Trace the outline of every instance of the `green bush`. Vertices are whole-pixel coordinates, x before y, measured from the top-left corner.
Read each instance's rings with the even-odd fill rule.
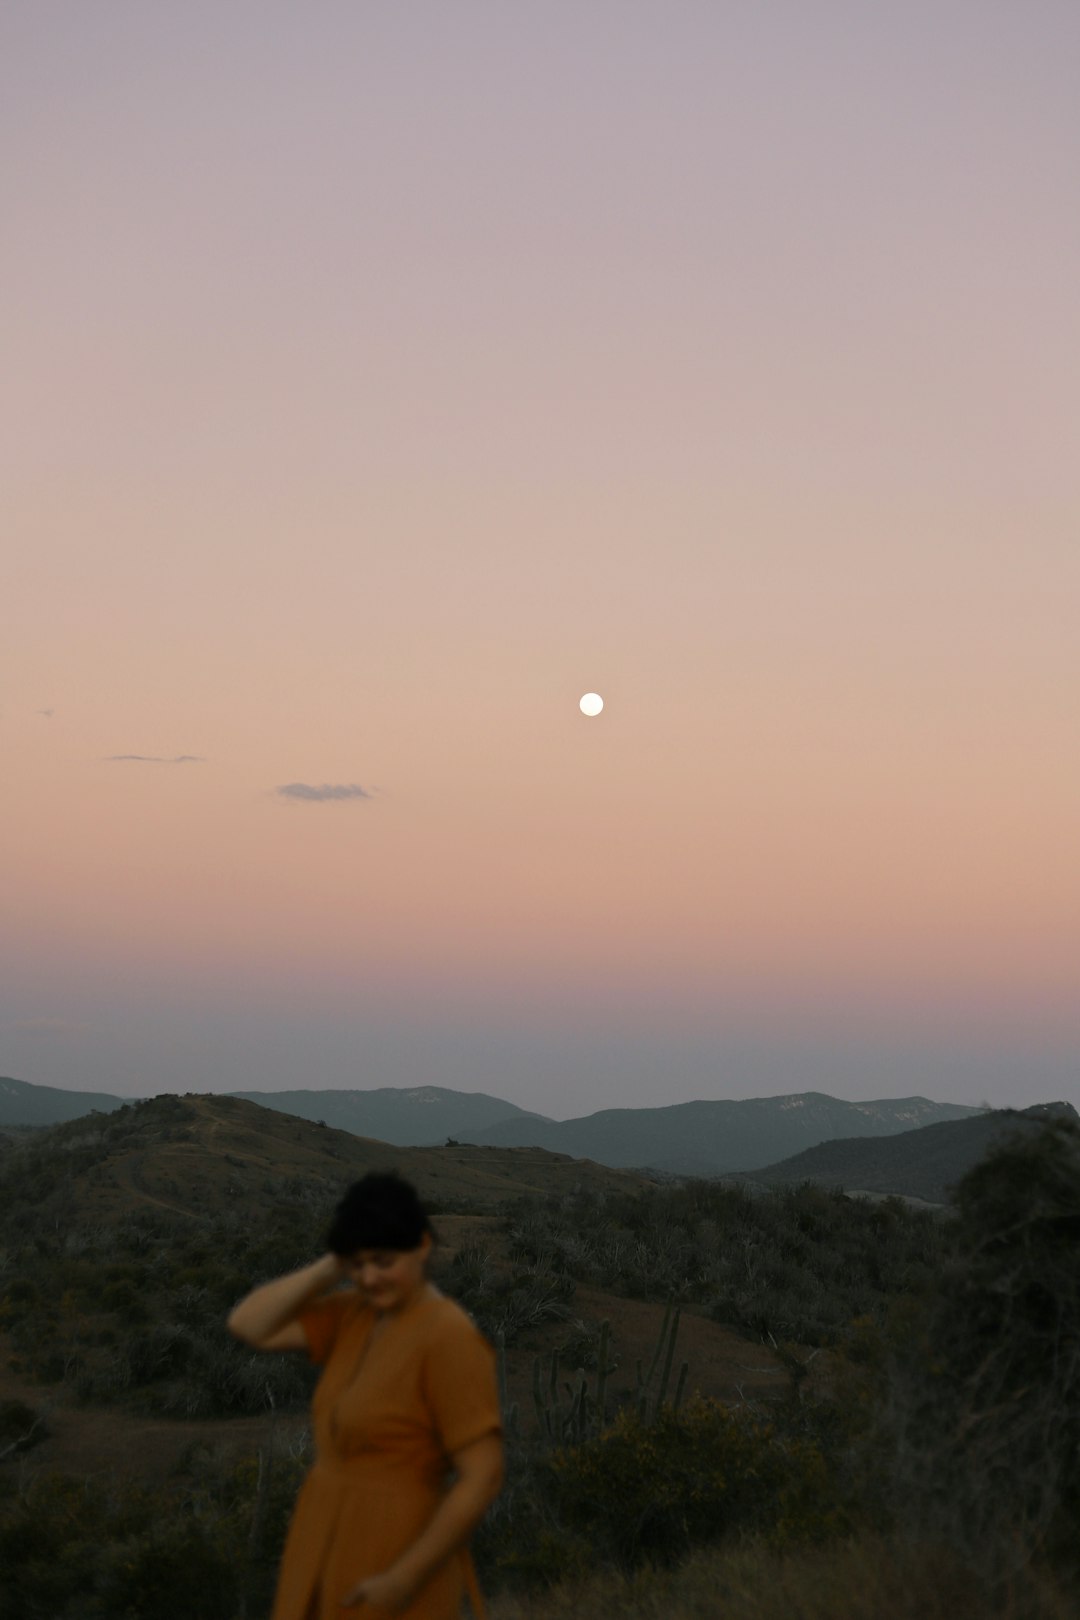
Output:
[[[980,1162],[956,1187],[958,1250],[928,1308],[912,1317],[893,1346],[882,1411],[882,1445],[890,1445],[899,1461],[894,1471],[895,1510],[908,1522],[946,1536],[971,1559],[989,1560],[1005,1571],[1041,1552],[1080,1568],[1076,1525],[1080,1511],[1080,1129],[1067,1119],[1049,1119],[1040,1131],[1007,1142]]]
[[[475,1539],[479,1565],[490,1580],[526,1587],[577,1577],[600,1564],[633,1571],[649,1562],[670,1567],[694,1548],[737,1534],[760,1532],[779,1550],[845,1533],[855,1519],[852,1494],[821,1434],[801,1432],[755,1414],[698,1396],[679,1412],[664,1407],[648,1425],[627,1407],[595,1440],[543,1454],[527,1448],[509,1448],[507,1486]]]
[[[100,1308],[115,1313],[122,1322],[128,1325],[141,1325],[151,1321],[151,1313],[145,1299],[136,1284],[127,1279],[109,1282],[100,1294]]]
[[[786,1435],[773,1423],[699,1395],[676,1414],[666,1407],[647,1425],[625,1409],[605,1433],[582,1446],[555,1450],[545,1464],[550,1500],[561,1523],[587,1537],[595,1552],[625,1570],[639,1567],[647,1560],[671,1565],[692,1547],[721,1539],[734,1531],[763,1530],[781,1546],[821,1539],[845,1529],[851,1521],[848,1509],[836,1497],[826,1458],[813,1440]]]
[[[0,1591],[0,1620],[61,1620],[93,1611],[72,1606],[85,1601],[94,1584],[98,1549],[107,1531],[107,1515],[100,1498],[86,1483],[61,1475],[38,1477],[27,1491],[9,1503],[0,1522],[0,1568],[5,1572]]]
[[[44,1417],[18,1398],[0,1401],[0,1455],[24,1451],[47,1437],[50,1431]]]
[[[235,1620],[245,1600],[249,1616],[269,1612],[288,1520],[304,1468],[291,1457],[248,1459],[227,1466],[195,1447],[175,1481],[163,1490],[127,1483],[109,1488],[61,1474],[36,1477],[27,1487],[0,1494],[0,1620],[168,1620]]]
[[[0,1297],[0,1327],[13,1328],[33,1315],[40,1303],[41,1295],[37,1284],[28,1279],[14,1278],[7,1285]]]
[[[236,1549],[221,1536],[219,1524],[203,1522],[189,1514],[164,1518],[102,1549],[96,1580],[97,1613],[111,1620],[193,1620],[235,1620],[240,1592]]]

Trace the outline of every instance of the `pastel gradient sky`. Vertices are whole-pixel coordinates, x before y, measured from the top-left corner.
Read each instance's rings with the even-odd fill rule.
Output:
[[[9,0],[0,17],[3,286],[0,1072],[37,1083],[118,1092],[439,1084],[494,1093],[559,1119],[607,1107],[808,1090],[1002,1104],[1080,1097],[1080,9],[1073,0],[765,0],[299,3]],[[606,700],[596,720],[577,709],[589,689]]]

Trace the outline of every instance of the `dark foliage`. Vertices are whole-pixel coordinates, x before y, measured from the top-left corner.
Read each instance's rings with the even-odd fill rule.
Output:
[[[923,1292],[934,1284],[953,1242],[950,1224],[892,1198],[875,1205],[808,1185],[757,1198],[744,1188],[697,1180],[655,1190],[647,1200],[583,1190],[574,1197],[522,1199],[509,1208],[505,1225],[515,1256],[534,1265],[632,1297],[696,1303],[713,1317],[759,1340],[793,1340],[817,1346],[838,1343],[854,1317],[883,1318],[896,1294]]]
[[[1080,1504],[1080,1129],[1065,1119],[1048,1119],[1035,1135],[1030,1131],[1001,1147],[968,1174],[957,1189],[958,1253],[946,1269],[931,1308],[913,1321],[894,1351],[887,1388],[888,1431],[895,1447],[894,1484],[897,1510],[906,1520],[928,1526],[1004,1571],[1021,1566],[1040,1552],[1080,1565],[1076,1528]]]

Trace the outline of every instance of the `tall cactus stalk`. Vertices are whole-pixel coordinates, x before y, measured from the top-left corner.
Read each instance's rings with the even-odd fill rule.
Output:
[[[612,1368],[609,1354],[610,1321],[606,1318],[601,1325],[596,1396],[590,1394],[587,1377],[582,1369],[577,1388],[564,1380],[562,1386],[567,1398],[565,1405],[559,1394],[557,1349],[551,1352],[547,1389],[543,1389],[542,1356],[534,1356],[532,1390],[540,1438],[550,1446],[568,1442],[580,1444],[602,1433],[607,1423],[606,1400],[607,1381]],[[636,1361],[638,1415],[643,1422],[654,1421],[662,1407],[667,1392],[681,1311],[671,1300],[668,1304],[658,1340],[651,1358],[648,1374],[643,1376],[641,1359]],[[677,1386],[672,1406],[678,1412],[689,1368],[687,1361],[680,1366]],[[650,1413],[649,1389],[662,1357],[663,1361],[660,1389]]]
[[[635,1362],[637,1380],[636,1403],[638,1415],[643,1423],[655,1419],[662,1407],[669,1379],[671,1364],[682,1307],[676,1307],[672,1298],[668,1303],[660,1333],[647,1376],[642,1376],[642,1363],[640,1359]],[[649,1407],[649,1388],[662,1354],[666,1351],[660,1389],[650,1416]],[[682,1387],[688,1366],[684,1362],[677,1396],[681,1399]]]
[[[673,1411],[677,1414],[684,1389],[689,1367],[689,1363],[684,1361],[681,1365],[675,1395],[673,1401]]]
[[[610,1319],[604,1319],[601,1326],[598,1362],[596,1409],[599,1424],[602,1429],[606,1422],[606,1408],[605,1393],[609,1369],[608,1360],[608,1353],[610,1329]]]
[[[681,1307],[677,1307],[675,1313],[665,1354],[664,1367],[660,1389],[657,1401],[657,1412],[662,1407],[668,1384],[672,1360],[681,1312]]]
[[[518,1410],[517,1403],[509,1403],[504,1333],[500,1331],[496,1336],[496,1355],[500,1408],[503,1415],[504,1429],[507,1434],[515,1438],[519,1438]]]

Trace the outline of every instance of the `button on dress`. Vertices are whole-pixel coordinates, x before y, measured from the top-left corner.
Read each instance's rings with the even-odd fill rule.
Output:
[[[361,1579],[383,1572],[419,1537],[447,1491],[452,1454],[484,1435],[502,1432],[494,1347],[457,1302],[443,1295],[428,1295],[383,1321],[377,1335],[370,1337],[379,1316],[356,1287],[334,1292],[299,1312],[313,1363],[324,1367],[312,1400],[315,1459],[298,1493],[283,1552],[271,1620],[376,1620],[388,1611],[363,1603],[342,1611],[341,1601]],[[465,1589],[477,1620],[485,1617],[470,1550],[463,1546],[436,1570],[397,1620],[458,1620]]]

